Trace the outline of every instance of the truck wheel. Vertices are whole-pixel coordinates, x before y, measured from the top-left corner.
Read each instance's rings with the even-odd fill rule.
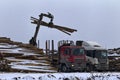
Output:
[[[68,69],[66,65],[62,65],[61,67],[61,71],[64,72],[68,72]]]
[[[86,68],[86,69],[87,72],[91,72],[92,70],[92,66],[91,65],[87,65]]]

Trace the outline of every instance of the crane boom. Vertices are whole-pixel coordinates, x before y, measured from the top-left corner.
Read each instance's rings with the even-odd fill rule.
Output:
[[[36,40],[40,26],[40,25],[45,26],[51,28],[55,28],[69,35],[72,35],[69,33],[72,33],[78,30],[74,29],[73,29],[62,26],[57,25],[53,24],[53,22],[54,16],[50,13],[46,14],[42,13],[39,15],[39,19],[32,17],[31,18],[32,22],[30,23],[37,24],[36,30],[33,37],[30,39],[29,43],[33,45],[34,46],[36,46],[37,45]],[[42,21],[43,17],[46,17],[50,19],[50,22],[48,23],[44,21]]]

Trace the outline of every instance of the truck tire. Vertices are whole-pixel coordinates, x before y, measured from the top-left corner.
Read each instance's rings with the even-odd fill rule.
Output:
[[[93,69],[92,65],[88,64],[86,66],[86,71],[89,72],[93,71]]]
[[[61,72],[68,72],[68,69],[66,65],[61,65]]]

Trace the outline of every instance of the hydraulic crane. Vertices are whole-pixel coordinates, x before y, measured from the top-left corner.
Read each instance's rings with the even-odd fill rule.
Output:
[[[51,28],[55,28],[69,35],[72,35],[69,33],[73,33],[74,31],[78,31],[77,30],[65,27],[57,25],[54,25],[53,22],[54,16],[50,13],[48,11],[48,14],[41,13],[39,16],[39,19],[32,17],[31,16],[31,20],[34,21],[30,23],[37,24],[36,30],[33,37],[29,40],[29,43],[34,46],[38,45],[37,44],[36,41],[38,33],[40,26],[41,25]],[[43,17],[46,17],[50,19],[50,22],[48,23],[44,21],[42,21]]]

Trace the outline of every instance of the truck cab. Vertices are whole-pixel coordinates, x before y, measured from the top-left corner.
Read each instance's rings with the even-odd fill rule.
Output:
[[[58,59],[59,65],[59,70],[62,72],[77,71],[81,71],[85,70],[86,64],[86,57],[85,50],[82,46],[78,46],[74,45],[72,41],[66,41],[68,42],[62,41],[60,41],[58,47],[59,61]]]
[[[95,42],[91,41],[82,41],[82,47],[86,48],[85,49],[86,55],[86,60],[87,64],[86,62],[86,68],[88,71],[95,70],[103,71],[104,70],[108,70],[109,66],[108,54],[107,49],[104,48],[99,44]]]

